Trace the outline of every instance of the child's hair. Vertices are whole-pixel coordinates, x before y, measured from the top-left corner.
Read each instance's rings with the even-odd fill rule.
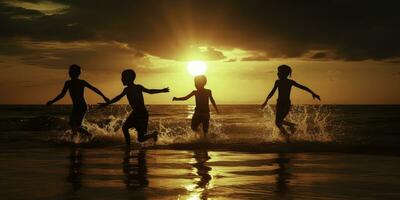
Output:
[[[79,76],[81,73],[81,67],[75,64],[72,64],[69,68],[69,74],[71,78],[75,78],[79,77]]]
[[[278,68],[278,72],[281,73],[282,73],[282,75],[286,77],[291,76],[292,70],[290,66],[286,65],[280,65]]]
[[[194,80],[196,85],[203,87],[206,85],[207,81],[207,79],[205,75],[197,75],[199,76],[195,76]]]
[[[126,70],[125,69],[122,73],[122,77],[128,81],[133,82],[135,80],[136,76],[136,74],[134,70],[130,69]]]

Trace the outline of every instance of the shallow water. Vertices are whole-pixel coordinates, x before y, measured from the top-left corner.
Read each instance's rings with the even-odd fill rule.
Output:
[[[241,105],[239,106],[221,106],[222,115],[212,114],[211,126],[208,143],[200,142],[201,134],[192,132],[189,127],[194,106],[150,106],[150,130],[160,131],[160,139],[156,146],[150,141],[140,146],[135,141],[135,132],[132,130],[132,142],[135,150],[126,152],[120,126],[130,109],[125,106],[112,106],[104,110],[89,109],[84,125],[93,135],[93,139],[70,138],[67,120],[70,106],[57,106],[49,108],[42,106],[0,106],[0,199],[263,199],[399,199],[400,171],[400,149],[398,145],[400,141],[400,106],[294,106],[288,119],[299,125],[288,142],[281,136],[273,123],[274,107],[270,106],[262,112],[254,105]]]
[[[211,114],[209,141],[207,147],[212,150],[228,150],[266,152],[336,152],[359,153],[390,154],[400,155],[400,149],[398,145],[400,141],[400,105],[395,105],[322,105],[318,106],[304,105],[294,105],[287,119],[297,124],[295,132],[291,133],[289,139],[282,136],[274,123],[274,106],[269,106],[261,111],[257,105],[220,105],[221,115]],[[130,110],[129,106],[121,105],[112,106],[98,110],[94,105],[90,107],[83,124],[93,135],[93,139],[89,141],[81,138],[71,138],[67,121],[71,106],[56,106],[52,107],[38,106],[14,106],[0,105],[0,148],[26,147],[61,146],[67,145],[72,142],[88,147],[105,147],[123,144],[123,135],[120,128]],[[155,148],[170,149],[196,149],[205,145],[199,142],[202,133],[196,133],[190,130],[190,120],[194,110],[192,105],[153,105],[148,107],[150,115],[149,130],[156,130],[161,134]],[[131,129],[132,143],[136,142],[136,132]]]

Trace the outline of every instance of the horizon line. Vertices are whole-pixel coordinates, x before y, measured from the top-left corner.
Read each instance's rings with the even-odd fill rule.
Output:
[[[336,103],[327,104],[323,103],[319,104],[307,104],[301,103],[303,104],[291,104],[294,105],[399,105],[400,107],[400,103],[357,103],[359,104],[353,103],[342,103],[334,104]],[[1,104],[0,102],[0,106],[43,106],[47,106],[44,104]],[[177,106],[186,105],[195,105],[195,103],[191,104],[162,104],[154,103],[152,104],[145,104],[146,106],[149,105],[168,106],[172,106],[179,105]],[[262,104],[252,103],[235,103],[229,104],[225,103],[221,103],[217,105],[260,105]],[[72,104],[55,104],[51,106],[72,106]],[[125,104],[111,104],[111,106],[114,105],[130,105],[127,103]],[[96,104],[86,104],[90,106],[94,105],[98,105]],[[276,105],[276,103],[270,103],[272,104],[267,104],[270,105]]]

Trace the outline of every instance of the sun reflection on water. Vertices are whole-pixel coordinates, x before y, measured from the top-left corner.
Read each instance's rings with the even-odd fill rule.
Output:
[[[207,165],[207,161],[211,158],[209,155],[207,150],[195,150],[194,153],[193,158],[188,162],[193,166],[192,169],[192,174],[198,176],[194,178],[193,177],[193,182],[189,184],[184,186],[184,188],[188,191],[189,195],[184,199],[192,200],[207,199],[208,191],[209,189],[213,188],[213,183],[212,185],[213,176],[209,174],[211,174],[212,168]]]

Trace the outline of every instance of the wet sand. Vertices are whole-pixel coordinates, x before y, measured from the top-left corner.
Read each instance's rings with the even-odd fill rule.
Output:
[[[4,199],[148,199],[306,199],[400,199],[400,193],[398,189],[400,183],[400,157],[394,156],[383,156],[331,153],[250,153],[229,151],[185,150],[149,149],[126,151],[121,147],[93,148],[71,147],[61,148],[31,148],[15,150],[4,148],[0,154],[0,196]]]

